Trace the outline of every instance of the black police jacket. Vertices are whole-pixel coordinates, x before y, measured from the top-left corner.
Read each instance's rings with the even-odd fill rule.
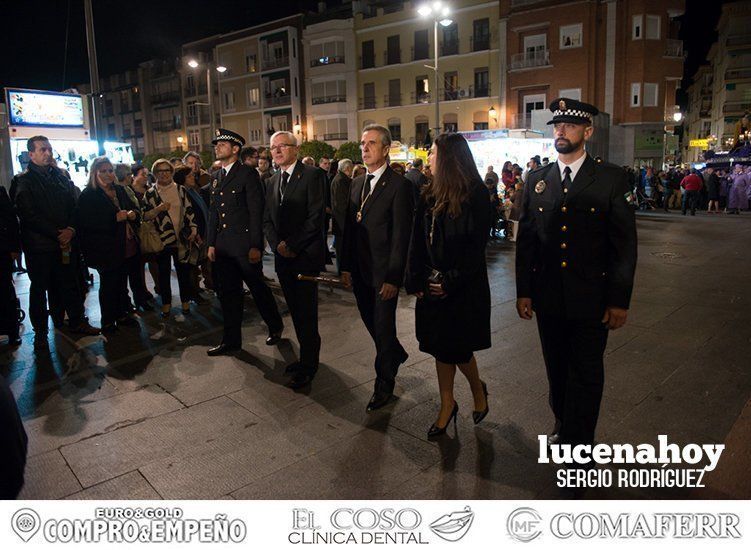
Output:
[[[4,187],[0,186],[0,252],[8,253],[11,252],[19,252],[21,247],[18,221],[15,214],[13,206]]]
[[[607,163],[597,163],[588,155],[567,192],[563,192],[558,164],[554,162],[530,173],[524,188],[516,253],[516,274],[517,296],[531,298],[533,309],[539,314],[554,315],[572,319],[601,318],[606,307],[629,308],[637,256],[637,240],[634,210],[630,204],[632,191],[626,172],[620,167]]]
[[[264,199],[263,188],[256,170],[236,161],[223,179],[218,172],[218,178],[213,178],[211,184],[211,195],[207,236],[208,247],[216,247],[216,254],[232,257],[240,257],[247,256],[251,248],[255,248],[262,251],[264,248],[263,223]]]

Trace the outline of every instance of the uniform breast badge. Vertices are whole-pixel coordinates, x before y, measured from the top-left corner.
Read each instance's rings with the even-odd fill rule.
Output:
[[[541,194],[545,191],[546,187],[546,182],[543,180],[538,181],[535,186],[535,191],[537,194]]]
[[[362,211],[358,211],[356,215],[356,221],[359,223],[361,223],[363,218]]]

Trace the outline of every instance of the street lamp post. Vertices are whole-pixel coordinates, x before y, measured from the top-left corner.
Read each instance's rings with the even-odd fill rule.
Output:
[[[209,120],[210,134],[213,140],[214,132],[214,127],[215,121],[213,103],[212,74],[212,69],[213,69],[220,73],[224,73],[228,69],[223,65],[214,66],[213,62],[210,61],[206,63],[206,74],[207,94],[208,100],[207,104],[209,113]],[[194,59],[190,59],[187,63],[189,67],[195,69],[199,67],[199,62]],[[196,105],[205,105],[201,103],[196,103]]]
[[[431,3],[427,3],[418,8],[418,14],[423,17],[432,17],[434,22],[434,66],[424,65],[434,71],[435,121],[434,134],[434,140],[440,132],[441,127],[440,123],[439,104],[439,55],[438,28],[439,24],[445,27],[451,25],[453,21],[449,18],[450,10],[449,6],[439,1],[436,1]]]

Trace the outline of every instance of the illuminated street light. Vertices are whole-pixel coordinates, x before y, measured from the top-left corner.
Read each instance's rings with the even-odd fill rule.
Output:
[[[219,65],[221,66],[217,66],[216,69],[219,73],[223,73],[227,71],[227,67],[223,66]]]
[[[192,68],[196,68],[200,65],[199,64],[195,59],[190,59],[187,64]]]
[[[673,115],[673,120],[676,122],[680,122],[682,119],[682,113],[680,112],[675,112]]]

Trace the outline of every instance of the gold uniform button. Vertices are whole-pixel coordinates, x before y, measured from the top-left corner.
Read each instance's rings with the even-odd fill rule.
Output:
[[[218,193],[221,195],[219,196],[223,196],[223,192]]]
[[[563,191],[565,193],[569,192],[568,191],[568,188],[564,188]]]
[[[227,214],[223,213],[221,215],[222,217],[226,217],[224,216]]]
[[[567,231],[567,227],[568,226],[564,225],[561,228],[562,233]]]
[[[568,212],[567,211],[567,207],[565,206],[563,206],[561,210],[564,213]]]
[[[222,225],[223,228],[226,228],[227,226],[226,222],[225,224]]]
[[[561,267],[564,268],[568,267],[567,266],[567,262],[566,261],[562,261],[561,263]]]
[[[538,209],[541,213],[543,211],[543,207],[538,207]]]
[[[567,243],[563,242],[562,244],[561,242],[560,248],[563,249],[567,249]]]
[[[221,203],[221,207],[224,207],[225,205],[225,203]]]
[[[591,212],[594,213],[595,212],[595,208],[591,208]]]

